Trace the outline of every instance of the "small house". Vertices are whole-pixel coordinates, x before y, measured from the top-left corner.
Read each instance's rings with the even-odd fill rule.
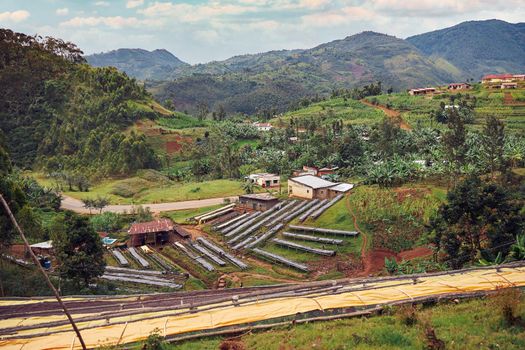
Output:
[[[161,245],[169,242],[171,238],[176,238],[175,236],[182,238],[186,238],[190,235],[183,229],[174,224],[171,219],[164,218],[156,220],[142,223],[133,223],[128,231],[130,238],[130,246],[140,246],[149,244],[154,245]]]
[[[238,205],[240,209],[248,210],[252,210],[265,211],[271,208],[278,203],[278,199],[268,193],[262,193],[260,194],[247,194],[239,196],[239,205]]]
[[[288,179],[288,193],[290,197],[295,197],[307,199],[330,199],[342,193],[346,193],[355,186],[353,184],[341,183],[336,183],[311,175],[304,175]]]
[[[253,174],[250,174],[247,178],[247,180],[262,187],[262,188],[266,188],[279,187],[280,185],[280,176],[275,174],[267,173],[257,173]]]
[[[264,123],[256,122],[252,124],[256,127],[256,129],[259,131],[269,131],[274,127],[269,123]]]
[[[519,85],[515,82],[505,82],[507,83],[502,83],[501,85],[501,89],[516,89],[518,86]]]
[[[434,88],[418,88],[414,89],[410,89],[408,92],[409,94],[414,96],[419,95],[427,95],[436,93],[436,89]]]
[[[448,85],[448,90],[466,90],[471,89],[471,85],[467,83],[453,83]]]

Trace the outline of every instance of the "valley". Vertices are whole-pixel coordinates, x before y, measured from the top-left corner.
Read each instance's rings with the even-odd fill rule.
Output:
[[[0,348],[83,348],[53,294],[63,299],[90,348],[208,349],[383,348],[479,348],[522,348],[525,274],[525,64],[519,59],[523,25],[491,20],[461,23],[457,26],[404,39],[368,31],[306,49],[273,51],[190,65],[165,50],[122,49],[87,56],[72,42],[0,29],[0,126],[0,311]],[[472,32],[490,33],[508,47],[508,62],[491,49],[485,57],[473,57],[486,42]],[[454,56],[440,44],[465,30],[474,37],[462,55]]]

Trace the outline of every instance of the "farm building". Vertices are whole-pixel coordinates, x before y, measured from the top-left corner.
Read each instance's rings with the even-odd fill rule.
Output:
[[[471,85],[467,83],[453,83],[448,85],[448,90],[466,90],[471,89]]]
[[[269,123],[261,123],[257,122],[252,124],[256,127],[256,129],[259,131],[269,131],[274,127]]]
[[[185,238],[189,237],[189,233],[184,230],[183,228],[176,225],[169,219],[165,218],[143,223],[133,223],[128,232],[130,236],[130,246],[140,246],[148,244],[157,245],[166,243],[170,241],[170,236],[173,237]]]
[[[415,89],[411,89],[407,92],[411,95],[424,95],[437,93],[435,88],[417,88]]]
[[[258,173],[254,174],[250,174],[247,178],[247,180],[264,188],[279,187],[280,185],[280,176],[275,174],[265,173]]]
[[[278,199],[275,197],[267,193],[263,193],[261,194],[248,194],[239,196],[239,207],[243,209],[248,209],[252,210],[265,211],[271,208],[278,203]]]
[[[501,85],[501,89],[516,89],[518,86],[519,85],[515,82],[512,82],[508,83],[502,83]]]
[[[311,175],[304,175],[288,179],[288,193],[290,197],[295,197],[307,199],[331,199],[342,193],[345,193],[352,189],[354,185],[345,183],[336,183]]]

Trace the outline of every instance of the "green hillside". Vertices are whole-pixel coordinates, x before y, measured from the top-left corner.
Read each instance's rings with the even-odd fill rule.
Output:
[[[478,81],[483,75],[497,72],[522,73],[525,69],[525,23],[512,24],[499,20],[488,20],[484,21],[474,21],[464,22],[452,27],[418,35],[405,39],[427,55],[442,58],[458,67],[465,72],[464,78],[471,78]]]
[[[94,68],[85,64],[80,51],[75,45],[52,38],[42,39],[6,30],[0,30],[0,84],[3,88],[0,98],[0,105],[6,106],[0,110],[0,130],[6,137],[7,148],[15,164],[22,168],[43,167],[49,172],[56,172],[78,170],[80,174],[88,175],[96,173],[100,175],[126,174],[142,168],[156,167],[158,162],[152,150],[147,144],[143,135],[135,133],[124,133],[125,129],[136,121],[145,118],[153,118],[170,113],[152,100],[151,96],[131,78],[113,68]]]
[[[373,82],[380,81],[386,86],[399,90],[415,86],[448,82],[458,79],[458,69],[443,62],[435,62],[422,55],[419,50],[406,41],[387,35],[371,32],[365,32],[321,45],[308,50],[276,51],[254,55],[237,56],[224,61],[179,68],[171,75],[174,81],[158,83],[148,82],[147,87],[158,100],[171,99],[179,110],[197,111],[202,104],[210,110],[217,110],[221,103],[228,112],[269,114],[273,111],[281,112],[287,109],[290,104],[302,97],[328,93],[334,89],[357,87]]]

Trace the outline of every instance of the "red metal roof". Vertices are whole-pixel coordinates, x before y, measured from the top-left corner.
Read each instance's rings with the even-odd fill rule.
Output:
[[[492,75],[487,75],[482,78],[482,80],[495,79],[508,79],[513,78],[513,75],[511,74],[490,74]]]
[[[170,219],[165,218],[154,221],[141,223],[133,223],[128,232],[131,235],[141,234],[148,233],[161,232],[170,231],[174,229],[174,224]]]

